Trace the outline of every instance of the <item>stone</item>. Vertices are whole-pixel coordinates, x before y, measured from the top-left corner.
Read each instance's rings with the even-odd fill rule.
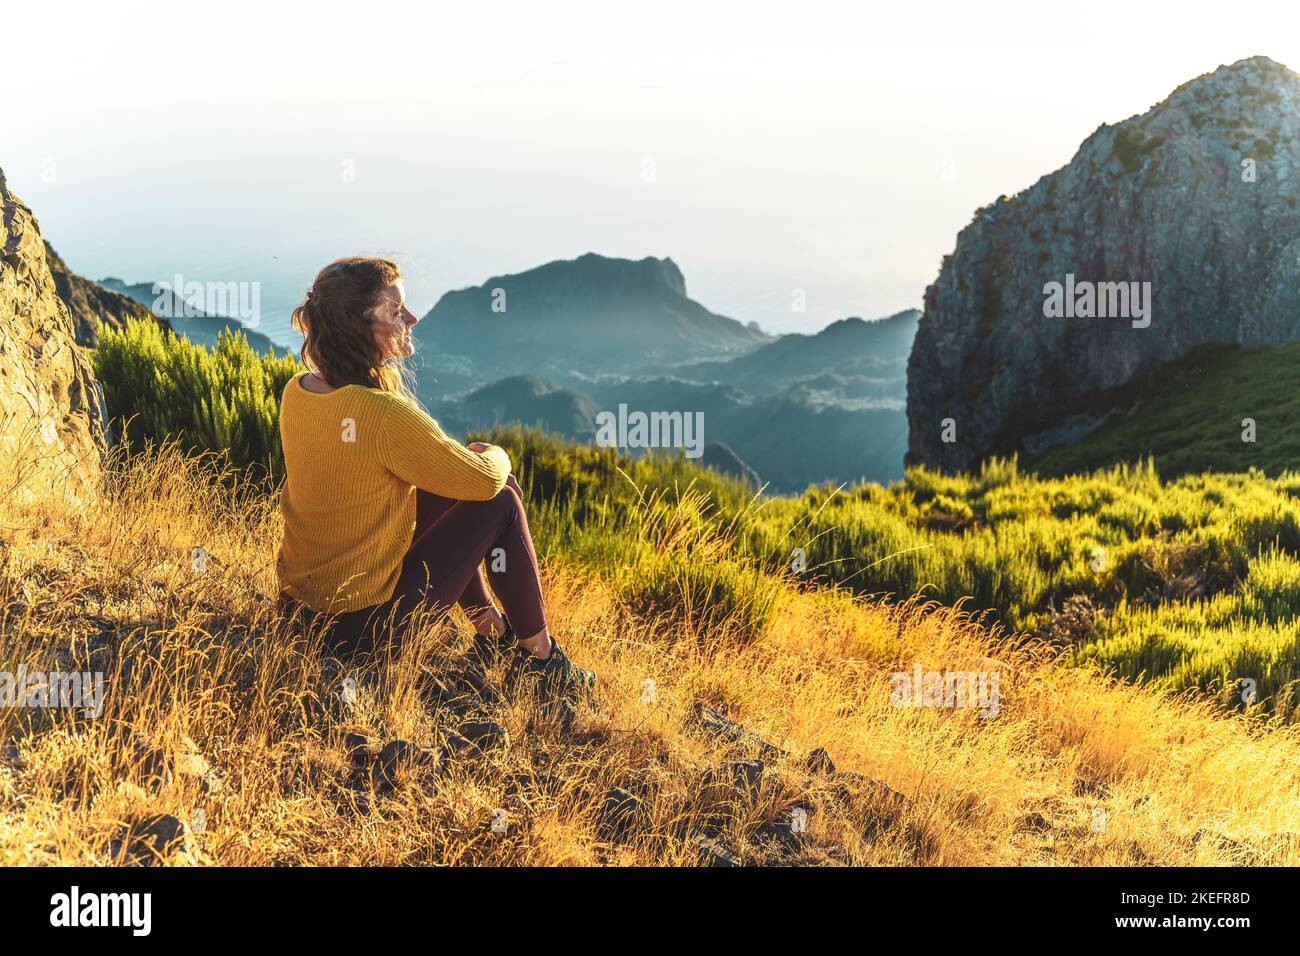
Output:
[[[378,743],[376,739],[360,733],[350,732],[345,735],[343,745],[353,766],[364,766],[378,751]]]
[[[827,750],[821,747],[816,747],[804,757],[804,766],[810,773],[825,774],[829,775],[836,773],[836,768]]]
[[[140,734],[129,723],[114,721],[108,725],[105,743],[120,765],[138,776],[147,791],[156,793],[173,779],[175,768],[167,753]]]
[[[468,670],[463,674],[465,689],[463,693],[478,705],[492,706],[500,702],[500,696],[484,675],[476,673],[472,670]]]
[[[407,740],[396,739],[386,743],[377,756],[372,769],[372,777],[376,790],[386,792],[396,787],[404,775],[414,769],[438,765],[438,754],[428,748],[418,746]]]
[[[1021,821],[1019,827],[1020,829],[1038,832],[1046,831],[1051,829],[1051,823],[1040,813],[1034,812],[1025,816]]]
[[[459,729],[460,734],[481,751],[485,752],[495,747],[503,745],[508,742],[508,734],[505,728],[496,722],[485,720],[467,722],[461,725]]]
[[[698,838],[694,841],[701,865],[708,867],[741,867],[742,863],[738,857],[714,839]]]
[[[443,736],[443,747],[445,751],[451,754],[460,754],[471,750],[478,751],[472,741],[455,731],[446,731]]]
[[[907,796],[884,783],[860,773],[849,771],[838,771],[832,776],[833,784],[832,793],[841,804],[856,804],[869,810],[870,818],[863,835],[870,839],[882,831],[896,825],[904,812],[913,803]]]
[[[197,781],[204,792],[214,794],[220,792],[224,784],[224,773],[213,767],[203,754],[195,741],[187,736],[182,739],[181,751],[175,762],[175,772],[177,776]]]
[[[719,768],[719,776],[729,779],[749,792],[756,794],[760,788],[765,766],[764,761],[755,759],[731,762]]]
[[[692,706],[687,716],[687,728],[699,734],[714,737],[736,744],[745,744],[755,747],[767,760],[787,756],[787,752],[765,740],[755,732],[728,719],[716,711],[696,701]]]
[[[800,802],[784,810],[773,820],[767,822],[760,827],[755,835],[759,837],[764,837],[783,847],[787,851],[796,849],[804,839],[805,830],[817,810],[811,803]]]
[[[703,779],[701,791],[708,803],[724,803],[739,798],[749,801],[757,797],[761,789],[765,766],[762,760],[753,759],[728,762],[706,771]]]
[[[153,814],[130,822],[120,827],[110,842],[110,855],[116,865],[152,865],[163,862],[176,852],[190,852],[190,830],[185,822],[170,814]]]
[[[421,697],[423,704],[432,711],[446,710],[461,718],[467,718],[481,710],[482,702],[480,695],[471,685],[458,681],[446,681],[436,678],[428,678],[422,688]]]
[[[553,699],[541,701],[536,708],[529,725],[529,733],[543,733],[542,724],[552,724],[562,735],[571,735],[579,714],[573,702],[566,697],[558,697]]]
[[[598,817],[598,831],[603,838],[615,842],[621,842],[643,811],[643,803],[637,796],[624,789],[616,787],[606,792]]]
[[[1242,842],[1207,828],[1202,828],[1197,830],[1190,840],[1193,847],[1199,846],[1203,842],[1220,850],[1226,851],[1230,854],[1235,854],[1243,851],[1245,847]]]

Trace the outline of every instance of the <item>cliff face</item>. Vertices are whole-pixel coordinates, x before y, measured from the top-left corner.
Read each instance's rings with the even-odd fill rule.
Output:
[[[909,462],[965,470],[989,454],[1014,452],[1070,415],[1070,404],[1089,392],[1125,383],[1139,372],[1182,355],[1197,344],[1216,340],[1266,346],[1300,337],[1300,76],[1267,58],[1254,56],[1191,81],[1146,113],[1115,126],[1103,126],[1085,141],[1071,163],[1009,200],[1003,197],[975,214],[929,289],[908,369]],[[1068,303],[1054,311],[1047,302],[1049,283],[1060,283]],[[1123,304],[1125,292],[1140,297]]]
[[[67,306],[72,316],[76,340],[79,345],[91,348],[97,346],[100,328],[104,326],[121,330],[129,318],[151,319],[169,329],[166,319],[156,319],[148,309],[124,295],[107,289],[72,272],[47,241],[44,245],[46,262],[55,284],[57,294]]]
[[[45,247],[30,209],[11,194],[0,170],[0,455],[11,467],[5,472],[6,480],[28,483],[48,478],[57,488],[74,492],[99,475],[101,422],[96,386],[87,357],[75,341],[73,318],[59,296],[45,258]]]

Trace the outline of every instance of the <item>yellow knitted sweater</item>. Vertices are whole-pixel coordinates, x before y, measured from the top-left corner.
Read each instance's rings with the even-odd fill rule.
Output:
[[[325,395],[306,390],[301,373],[289,381],[281,397],[280,430],[287,473],[280,500],[285,525],[277,566],[281,590],[315,610],[333,613],[359,610],[391,598],[412,537],[416,511],[416,488],[459,500],[489,500],[501,491],[512,467],[506,452],[495,445],[483,454],[475,453],[445,434],[436,422],[408,397],[352,384]]]

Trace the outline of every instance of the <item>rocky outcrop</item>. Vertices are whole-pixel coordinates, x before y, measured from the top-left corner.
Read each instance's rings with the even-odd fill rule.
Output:
[[[72,272],[46,240],[44,245],[47,264],[55,284],[57,293],[71,313],[77,344],[90,348],[97,346],[101,327],[122,329],[129,318],[151,319],[168,328],[166,320],[155,319],[147,308],[124,295],[107,289]]]
[[[1196,344],[1218,341],[1270,346],[1300,337],[1300,76],[1266,57],[1253,57],[1190,81],[1145,114],[1093,132],[1070,163],[1021,193],[977,211],[929,288],[908,371],[909,462],[963,470],[989,455],[1023,451],[1025,439],[1047,431],[1072,415],[1072,403],[1091,392],[1125,383],[1138,373],[1183,355]],[[1125,292],[1151,297],[1124,303]]]
[[[0,170],[0,454],[5,495],[33,489],[40,479],[52,480],[58,488],[75,492],[97,478],[99,472],[101,421],[96,386],[87,356],[75,342],[72,316],[59,297],[47,263],[39,226],[30,209],[10,193]]]

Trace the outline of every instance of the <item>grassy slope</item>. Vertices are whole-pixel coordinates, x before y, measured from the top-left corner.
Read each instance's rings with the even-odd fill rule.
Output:
[[[1048,481],[1021,472],[1012,462],[992,463],[977,475],[948,475],[917,469],[889,488],[866,484],[846,489],[811,488],[802,496],[751,500],[751,493],[733,482],[684,467],[680,461],[661,458],[620,463],[635,484],[651,488],[691,487],[735,527],[737,551],[789,576],[793,549],[804,549],[807,569],[796,580],[843,586],[864,595],[922,596],[949,606],[962,604],[1011,631],[1035,633],[1062,645],[1075,663],[1095,663],[1120,676],[1217,696],[1224,706],[1296,719],[1300,689],[1300,476],[1204,474],[1163,482],[1150,466],[1121,467]],[[535,434],[501,430],[484,437],[508,447],[539,486],[532,504],[547,516],[540,524],[552,550],[619,567],[627,563],[618,531],[642,523],[638,500],[612,452],[558,444]],[[719,559],[712,570],[734,582],[711,601],[735,606],[737,620],[762,619],[741,569]],[[1248,706],[1239,693],[1244,679],[1254,680],[1259,707]],[[633,577],[623,590],[630,599],[645,598],[644,577]],[[681,550],[664,546],[656,560],[671,567]]]
[[[685,836],[716,815],[722,842],[748,861],[963,864],[1300,863],[1300,738],[1295,729],[1220,715],[1211,704],[1117,683],[1000,642],[956,612],[862,601],[751,572],[738,529],[712,526],[693,504],[650,499],[641,525],[617,528],[622,565],[598,541],[612,535],[597,522],[549,526],[572,511],[537,509],[551,619],[562,642],[603,676],[599,691],[567,737],[519,701],[490,707],[512,741],[481,762],[412,771],[392,794],[380,795],[349,771],[341,735],[351,730],[436,744],[449,714],[421,703],[418,686],[450,671],[466,637],[463,625],[428,627],[408,655],[355,675],[362,689],[355,708],[339,703],[339,676],[308,647],[291,643],[272,628],[269,601],[279,520],[272,500],[254,493],[232,495],[189,460],[166,453],[119,469],[103,499],[73,507],[56,494],[12,500],[0,520],[0,642],[11,665],[95,666],[110,674],[106,720],[78,721],[46,711],[0,710],[0,852],[7,863],[105,863],[120,822],[158,811],[188,819],[202,807],[208,824],[175,863],[689,863],[698,858]],[[744,751],[682,733],[686,711],[697,700],[715,706],[797,754],[824,744],[838,763],[902,792],[902,805],[864,779],[811,777],[791,758],[771,762],[762,792],[745,798],[700,788],[701,770]],[[919,662],[927,669],[997,670],[1001,677],[1001,713],[988,721],[967,710],[897,708],[890,705],[890,674]],[[645,592],[689,606],[722,562],[730,600],[722,617],[634,610],[626,597]],[[620,843],[600,838],[595,819],[602,794],[615,784],[641,793],[647,810]],[[795,849],[775,850],[758,836],[798,800],[813,808],[808,830]],[[199,751],[220,776],[149,779],[146,757],[152,747],[192,766]],[[129,753],[109,735],[115,719],[131,724],[144,749]],[[211,553],[205,572],[196,574],[189,556],[196,545]],[[508,830],[494,834],[488,823],[495,808],[507,808]],[[646,677],[657,682],[658,703],[641,702]],[[661,562],[668,541],[680,549],[667,571]]]
[[[1210,344],[1129,384],[1091,397],[1072,412],[1120,408],[1126,412],[1074,445],[1051,448],[1025,466],[1049,477],[1081,472],[1153,456],[1162,475],[1173,476],[1206,470],[1244,472],[1255,467],[1273,476],[1300,463],[1300,342],[1269,349],[1249,349],[1227,344]],[[1256,442],[1241,441],[1245,417],[1256,421]]]
[[[587,565],[620,569],[610,577],[622,600],[646,614],[668,613],[699,626],[726,617],[738,632],[752,634],[767,624],[775,598],[752,560],[771,571],[790,571],[795,548],[807,552],[799,580],[908,599],[916,593],[952,607],[962,603],[1012,631],[1033,631],[1067,648],[1075,662],[1097,662],[1120,676],[1217,695],[1226,706],[1294,719],[1300,711],[1300,500],[1300,476],[1198,473],[1164,482],[1150,466],[1120,467],[1042,481],[1008,463],[992,462],[977,475],[945,475],[918,469],[887,488],[868,483],[847,489],[811,488],[801,495],[753,501],[746,487],[668,458],[630,460],[609,450],[562,443],[514,430],[491,435],[537,483],[530,505],[543,512],[535,525],[550,551]],[[125,334],[107,333],[95,360],[114,415],[133,415],[132,441],[176,435],[275,477],[280,471],[277,423],[279,389],[295,368],[290,360],[257,355],[238,337],[211,351],[162,336],[153,324],[134,325]],[[734,526],[737,547],[703,565],[682,548],[709,509]],[[675,512],[661,500],[663,490],[691,486],[689,508]],[[699,592],[690,603],[676,598],[682,580]],[[1242,698],[1245,680],[1254,681],[1259,707]],[[1204,361],[1229,361],[1235,354],[1210,349]],[[1168,388],[1169,375],[1132,386]],[[648,507],[635,488],[652,489]]]

